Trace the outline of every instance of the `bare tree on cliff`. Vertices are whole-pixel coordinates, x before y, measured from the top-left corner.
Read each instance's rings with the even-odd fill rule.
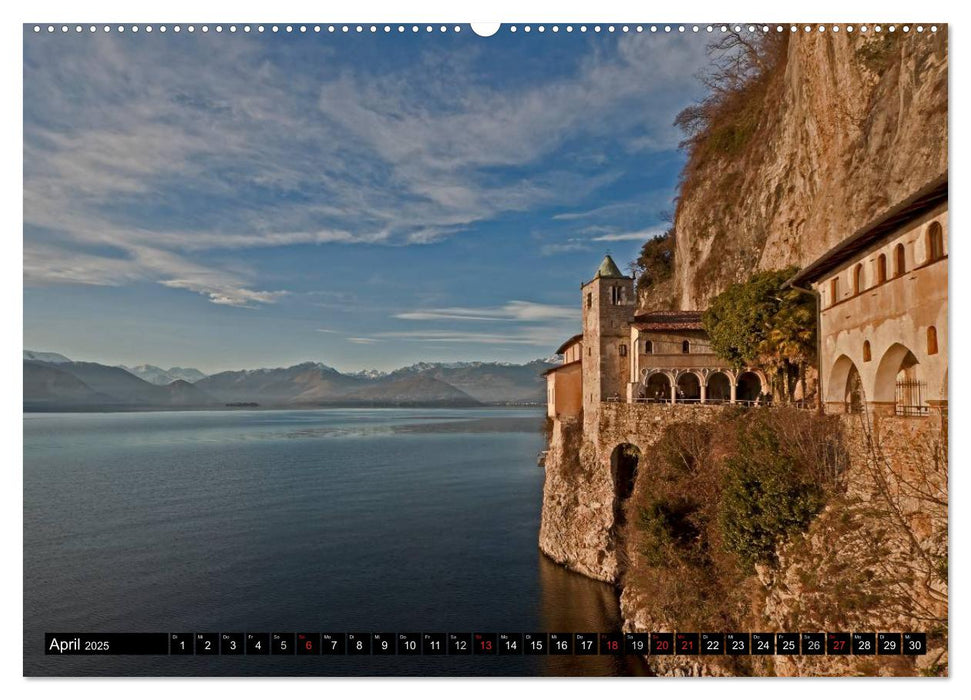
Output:
[[[674,123],[686,134],[681,146],[687,149],[691,157],[686,172],[692,168],[690,164],[710,153],[733,153],[745,146],[755,131],[762,113],[763,103],[769,81],[778,68],[783,65],[789,32],[749,32],[746,25],[737,31],[732,27],[707,46],[710,63],[698,76],[708,91],[704,99],[683,109],[677,116]]]

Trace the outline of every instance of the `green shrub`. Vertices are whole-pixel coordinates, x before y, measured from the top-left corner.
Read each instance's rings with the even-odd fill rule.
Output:
[[[638,526],[643,536],[641,540],[641,552],[649,566],[668,566],[672,561],[689,553],[685,551],[697,543],[700,530],[692,519],[699,507],[689,499],[681,496],[669,499],[659,499],[638,510]]]
[[[719,521],[725,548],[736,554],[748,569],[755,563],[768,563],[774,560],[776,545],[789,534],[805,530],[813,518],[825,504],[824,490],[783,446],[776,431],[767,422],[755,420],[742,428],[736,453],[726,460],[723,494],[719,510]]]

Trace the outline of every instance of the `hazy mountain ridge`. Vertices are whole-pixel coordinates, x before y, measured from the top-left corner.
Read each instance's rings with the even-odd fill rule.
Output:
[[[75,410],[207,407],[219,405],[219,400],[181,379],[167,386],[158,386],[145,381],[121,368],[86,362],[49,363],[32,360],[23,360],[24,392],[23,402],[24,410]]]
[[[193,368],[172,367],[167,370],[153,365],[143,364],[132,368],[121,364],[121,368],[150,383],[161,386],[167,385],[178,380],[194,383],[208,376],[197,369]]]
[[[319,362],[307,362],[288,367],[227,371],[203,377],[194,382],[181,378],[161,385],[162,373],[172,373],[147,364],[133,368],[108,366],[90,362],[75,362],[54,353],[29,353],[62,358],[55,361],[24,360],[24,410],[130,410],[148,408],[209,408],[235,404],[257,404],[264,407],[308,406],[474,406],[486,404],[537,404],[545,401],[545,384],[541,373],[551,365],[546,360],[537,360],[521,365],[492,362],[420,363],[390,372],[367,371],[346,374]],[[132,370],[140,370],[144,376],[139,376]]]
[[[23,350],[23,360],[34,360],[56,364],[67,363],[73,361],[63,355],[58,353]]]

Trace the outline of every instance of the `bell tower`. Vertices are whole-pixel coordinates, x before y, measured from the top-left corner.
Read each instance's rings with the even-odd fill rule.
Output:
[[[585,428],[595,427],[599,418],[599,402],[615,398],[624,401],[630,370],[630,325],[636,306],[633,278],[623,275],[609,254],[604,258],[593,279],[582,285],[583,351],[582,365],[583,377],[583,402]]]

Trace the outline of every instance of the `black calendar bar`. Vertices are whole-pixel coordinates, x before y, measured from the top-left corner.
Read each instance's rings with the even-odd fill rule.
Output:
[[[204,656],[213,655],[268,656],[341,656],[356,655],[379,656],[475,656],[486,657],[518,655],[831,655],[877,656],[894,655],[914,656],[927,654],[927,633],[904,632],[827,632],[782,633],[704,632],[598,633],[475,632],[459,633],[429,632],[263,632],[83,633],[45,633],[45,654],[66,656],[131,655]]]

